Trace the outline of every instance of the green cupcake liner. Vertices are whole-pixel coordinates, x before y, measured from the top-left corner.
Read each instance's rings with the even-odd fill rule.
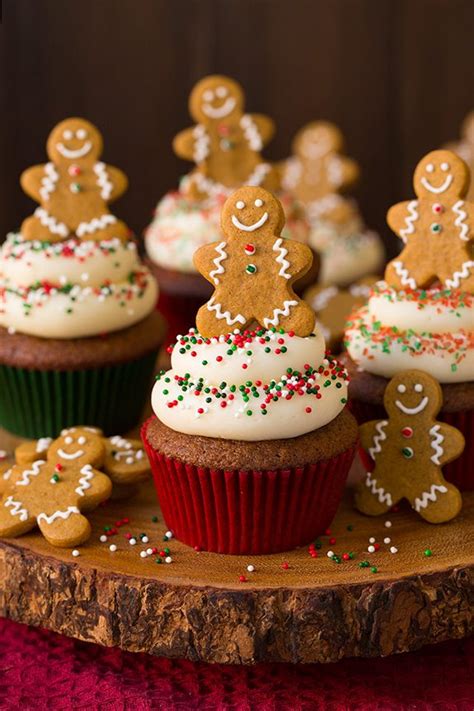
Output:
[[[108,435],[126,432],[135,426],[141,418],[149,393],[150,383],[158,352],[153,352],[134,361],[90,369],[66,371],[47,371],[24,369],[0,364],[0,425],[9,431],[20,436],[33,439],[45,436],[56,437],[63,428],[80,424],[100,427]]]

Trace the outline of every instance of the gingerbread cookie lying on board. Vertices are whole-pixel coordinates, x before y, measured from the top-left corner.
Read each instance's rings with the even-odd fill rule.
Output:
[[[292,144],[293,156],[283,165],[283,187],[288,190],[307,207],[309,216],[316,218],[323,218],[336,223],[345,223],[357,214],[353,202],[344,198],[339,194],[346,190],[356,182],[359,176],[359,168],[355,161],[343,155],[343,136],[338,127],[328,121],[317,121],[305,125],[296,135]]]
[[[361,444],[375,462],[375,467],[358,487],[355,496],[355,504],[362,513],[370,515],[381,515],[402,499],[407,499],[414,510],[429,523],[440,523],[449,521],[461,511],[462,501],[459,490],[443,478],[442,467],[457,458],[463,451],[465,442],[462,434],[456,428],[435,419],[442,405],[442,391],[437,381],[423,371],[409,370],[397,374],[387,385],[384,396],[384,405],[389,419],[368,422],[360,426]]]
[[[74,236],[88,240],[101,240],[115,238],[126,240],[130,233],[129,228],[108,211],[108,204],[122,195],[127,187],[127,178],[121,170],[99,161],[103,146],[102,136],[94,125],[82,118],[69,118],[59,123],[52,131],[47,142],[47,151],[50,162],[32,167],[24,171],[21,177],[21,185],[26,194],[40,204],[32,216],[25,219],[21,227],[21,234],[27,240],[55,242]]]
[[[314,285],[305,292],[304,298],[315,311],[318,325],[322,331],[326,342],[326,346],[331,352],[336,353],[340,352],[346,324],[352,312],[366,303],[370,294],[371,287],[378,281],[379,277],[375,276],[368,276],[363,278],[346,288],[334,286]]]
[[[0,504],[0,536],[15,536],[26,532],[38,525],[45,538],[55,546],[73,546],[84,542],[90,536],[90,525],[82,513],[91,510],[112,494],[112,480],[119,495],[145,479],[149,473],[149,465],[140,441],[115,437],[105,438],[97,428],[77,426],[64,430],[58,439],[45,438],[35,441],[22,443],[15,450],[16,463],[3,473],[0,489],[3,495]]]
[[[244,95],[241,85],[229,78],[218,74],[201,79],[192,90],[189,101],[189,112],[198,125],[180,132],[174,139],[173,148],[178,156],[196,163],[196,167],[185,182],[184,191],[193,199],[203,199],[215,193],[221,193],[245,184],[250,185],[261,185],[273,190],[278,189],[279,183],[277,171],[261,157],[260,152],[273,136],[274,130],[273,121],[264,115],[244,113]]]
[[[385,272],[385,282],[398,290],[428,288],[438,280],[446,289],[456,289],[474,294],[474,259],[473,246],[474,204],[464,200],[469,182],[469,170],[464,161],[450,151],[436,150],[426,155],[416,167],[413,182],[417,199],[397,204],[388,210],[387,221],[392,230],[401,238],[405,245],[400,255],[389,263]]]
[[[196,251],[194,261],[197,269],[216,289],[209,301],[199,309],[196,322],[199,333],[206,337],[217,336],[231,332],[234,328],[245,329],[255,321],[267,330],[273,327],[290,331],[300,336],[307,336],[314,330],[315,316],[310,306],[299,298],[292,289],[292,284],[309,270],[312,262],[312,253],[309,247],[296,241],[282,238],[280,234],[284,224],[284,214],[280,203],[273,195],[262,188],[245,186],[229,197],[224,205],[221,216],[221,226],[225,237],[223,241],[205,245]]]

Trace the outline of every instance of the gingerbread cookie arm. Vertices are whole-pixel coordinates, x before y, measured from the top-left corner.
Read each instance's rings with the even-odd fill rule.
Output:
[[[262,114],[246,114],[251,120],[255,125],[260,135],[263,146],[270,142],[273,137],[275,133],[275,125],[272,119]]]
[[[173,149],[177,156],[186,160],[193,161],[195,157],[195,143],[196,141],[195,128],[184,129],[175,136],[172,143]]]
[[[289,283],[292,283],[296,277],[300,278],[306,274],[311,267],[313,260],[313,254],[310,248],[306,245],[294,240],[286,239],[280,237],[276,241],[273,248],[274,252],[278,253],[276,260],[281,266],[279,276],[283,276],[290,275]]]
[[[340,178],[333,184],[341,189],[346,189],[350,187],[359,180],[360,172],[357,162],[350,158],[339,156],[335,160],[339,163],[335,172],[340,174]]]
[[[109,203],[114,201],[120,197],[127,189],[128,185],[128,180],[124,172],[118,168],[109,165],[105,165],[105,169],[107,176],[107,180],[113,185],[109,196],[103,198]]]
[[[406,243],[408,239],[415,231],[414,223],[419,219],[418,210],[418,200],[413,200],[411,201],[405,201],[394,205],[387,211],[387,222],[391,229]]]
[[[379,424],[385,421],[374,420],[364,423],[359,426],[359,433],[360,443],[363,449],[368,452],[374,447],[374,442],[377,435],[377,428]]]
[[[11,470],[13,466],[13,462],[9,461],[0,462],[0,496],[6,491],[8,487],[11,474]]]
[[[80,472],[82,476],[79,480],[79,485],[76,489],[77,493],[81,492],[79,502],[81,510],[86,511],[91,511],[104,501],[110,497],[112,490],[112,483],[109,477],[105,474],[89,465],[85,465]]]
[[[26,194],[38,203],[42,203],[43,201],[42,189],[44,186],[43,180],[45,179],[45,164],[30,167],[23,171],[20,178],[20,183],[23,190]]]
[[[465,439],[462,433],[455,428],[447,424],[439,422],[435,422],[429,432],[431,439],[431,461],[442,467],[460,456],[464,449],[465,445]]]
[[[201,246],[194,254],[193,261],[196,268],[212,285],[217,286],[219,283],[219,275],[224,272],[224,268],[222,264],[227,257],[225,249],[227,245],[226,241],[222,241]]]
[[[39,459],[46,459],[47,455],[47,451],[52,441],[52,438],[42,438],[36,441],[24,442],[22,443],[15,448],[15,459],[17,464],[22,465],[30,464]]]

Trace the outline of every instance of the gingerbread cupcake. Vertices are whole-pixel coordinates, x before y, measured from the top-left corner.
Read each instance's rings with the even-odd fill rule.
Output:
[[[190,95],[189,110],[196,125],[179,133],[174,139],[173,148],[178,156],[196,164],[194,170],[183,178],[177,191],[170,192],[158,203],[153,220],[145,232],[145,244],[152,268],[159,281],[161,289],[160,308],[162,304],[171,322],[170,331],[180,327],[187,328],[196,310],[211,293],[211,287],[196,270],[193,260],[194,252],[201,246],[223,238],[220,226],[220,213],[226,197],[243,184],[259,186],[275,191],[279,189],[279,175],[277,170],[261,156],[261,151],[274,135],[274,125],[272,119],[260,114],[248,114],[244,112],[244,94],[241,86],[229,77],[215,75],[206,77],[197,83]],[[309,228],[303,210],[296,200],[288,194],[279,195],[286,214],[286,225],[282,235],[303,242],[308,240]],[[309,279],[317,277],[318,260],[313,264]]]
[[[336,511],[353,458],[357,439],[357,424],[345,406],[347,397],[347,374],[338,362],[326,355],[323,335],[315,329],[315,312],[293,292],[292,284],[310,268],[312,255],[308,246],[280,237],[285,217],[279,201],[262,188],[244,187],[228,198],[222,212],[222,229],[226,240],[201,247],[195,255],[196,267],[214,287],[213,297],[197,312],[197,328],[178,338],[171,352],[171,370],[159,374],[152,396],[154,415],[143,425],[142,436],[150,461],[165,521],[178,538],[190,545],[223,553],[265,553],[285,550],[309,542],[328,526]]]
[[[128,181],[121,171],[100,161],[102,137],[93,125],[79,117],[61,121],[48,137],[47,150],[50,162],[26,170],[21,177],[22,188],[40,205],[23,223],[19,232],[10,234],[0,250],[0,424],[12,432],[27,437],[56,436],[63,427],[79,422],[99,426],[107,432],[123,432],[134,425],[142,412],[158,349],[164,335],[161,318],[155,310],[157,285],[149,270],[141,263],[129,229],[109,211],[108,204],[124,192]]]
[[[433,151],[422,159],[415,170],[414,179],[416,199],[396,205],[388,211],[388,223],[405,244],[403,252],[386,267],[385,280],[375,285],[366,304],[352,315],[345,334],[347,356],[344,360],[351,375],[350,393],[355,414],[362,422],[382,416],[383,393],[390,378],[402,370],[416,368],[433,376],[442,385],[443,403],[439,419],[456,427],[465,435],[466,447],[462,456],[445,468],[446,477],[461,489],[474,489],[473,450],[474,410],[474,258],[472,246],[474,205],[464,200],[469,181],[469,172],[465,163],[450,151]]]
[[[309,242],[310,247],[321,254],[321,266],[319,280],[322,285],[348,286],[367,275],[378,272],[384,262],[384,251],[379,235],[366,228],[355,201],[343,195],[359,178],[359,168],[355,161],[343,155],[343,134],[334,124],[324,121],[317,121],[305,125],[295,136],[292,146],[293,154],[282,166],[282,183],[285,190],[292,195],[305,207],[311,227]]]

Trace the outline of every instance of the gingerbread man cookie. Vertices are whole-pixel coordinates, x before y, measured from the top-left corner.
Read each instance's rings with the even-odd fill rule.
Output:
[[[472,175],[474,171],[474,110],[465,117],[461,127],[461,138],[460,142],[447,144],[445,148],[454,152],[466,162]],[[474,202],[474,181],[471,181],[466,197],[467,201]]]
[[[198,82],[191,93],[189,101],[189,111],[197,125],[181,132],[174,138],[173,147],[178,156],[196,163],[196,168],[188,177],[182,189],[193,199],[202,199],[214,194],[221,194],[232,190],[244,184],[251,185],[261,185],[273,190],[278,189],[279,183],[277,171],[261,157],[260,152],[273,136],[274,126],[272,120],[261,114],[244,114],[244,96],[242,88],[237,82],[225,76],[213,75],[204,78]]]
[[[414,510],[428,522],[439,523],[449,521],[459,513],[462,505],[461,495],[457,488],[445,480],[442,473],[442,467],[458,457],[464,449],[464,437],[457,429],[434,419],[442,406],[442,392],[439,383],[424,371],[408,370],[398,374],[388,383],[384,395],[384,405],[389,419],[367,422],[360,427],[361,444],[375,462],[375,468],[357,488],[355,500],[356,506],[363,514],[378,515],[384,513],[402,499],[407,499]]]
[[[340,351],[347,320],[355,309],[362,306],[367,302],[371,288],[379,279],[375,276],[368,276],[363,278],[346,288],[342,288],[335,286],[316,285],[309,288],[304,295],[305,299],[315,311],[317,322],[324,336],[326,343],[326,347],[334,353]]]
[[[97,469],[103,464],[105,449],[102,438],[95,433],[80,428],[53,441],[48,447],[46,457],[39,457],[31,463],[16,464],[9,470],[5,487],[0,502],[0,536],[13,537],[29,532],[37,525],[48,542],[55,546],[66,547],[80,544],[89,538],[91,530],[89,522],[82,512],[90,511],[110,496],[112,486],[110,478]],[[26,460],[27,454],[24,448],[23,453]]]
[[[309,215],[314,218],[323,218],[338,223],[345,223],[357,214],[353,202],[344,198],[339,194],[356,182],[359,176],[358,163],[340,154],[343,149],[343,137],[341,131],[334,124],[324,121],[318,121],[307,124],[296,135],[292,144],[293,155],[286,163],[283,169],[283,187],[291,192],[307,207]]]
[[[392,230],[403,240],[405,246],[400,255],[388,264],[385,274],[386,283],[398,290],[407,289],[428,288],[438,280],[446,289],[455,289],[474,294],[474,259],[473,244],[474,204],[464,201],[469,181],[469,171],[465,162],[453,153],[445,150],[436,150],[426,155],[416,167],[413,183],[417,199],[397,204],[388,210],[387,221]]]
[[[69,118],[59,123],[52,131],[47,142],[47,152],[50,162],[32,167],[24,171],[21,177],[21,184],[24,192],[40,204],[33,214],[23,222],[21,229],[22,236],[27,240],[36,240],[56,242],[75,235],[82,239],[99,240],[114,238],[127,239],[131,231],[126,225],[109,212],[107,205],[122,195],[127,187],[127,178],[119,169],[99,161],[103,146],[102,136],[94,125],[81,118]]]
[[[262,188],[244,187],[229,197],[224,205],[221,216],[221,227],[226,239],[203,246],[194,254],[194,262],[197,269],[216,289],[209,301],[199,309],[197,316],[197,329],[205,338],[229,333],[236,328],[243,330],[255,321],[266,329],[275,328],[291,331],[300,336],[308,336],[313,330],[315,323],[314,311],[293,292],[292,284],[309,270],[312,262],[312,253],[308,246],[290,239],[283,239],[280,234],[284,224],[284,214],[281,204],[273,195]]]

